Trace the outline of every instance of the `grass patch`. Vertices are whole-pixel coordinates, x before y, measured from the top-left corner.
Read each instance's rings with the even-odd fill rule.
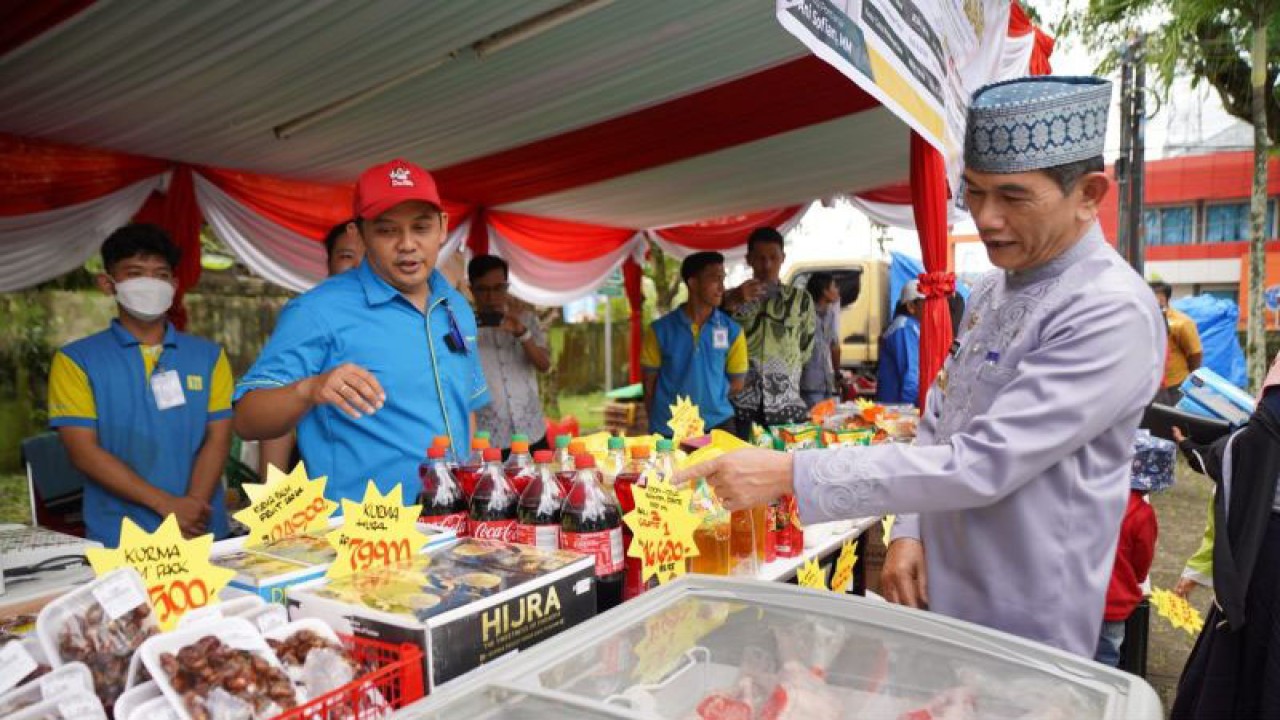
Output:
[[[605,397],[603,392],[581,395],[561,396],[559,400],[562,417],[571,415],[577,418],[581,432],[585,435],[603,428],[604,423],[603,412]]]
[[[5,473],[0,475],[0,523],[10,523],[31,524],[31,517],[27,478],[25,474]]]

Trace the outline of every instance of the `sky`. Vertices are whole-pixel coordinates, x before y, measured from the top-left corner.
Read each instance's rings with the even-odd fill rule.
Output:
[[[1148,100],[1148,112],[1155,110],[1155,115],[1149,119],[1146,130],[1146,158],[1153,159],[1161,158],[1178,146],[1195,145],[1238,122],[1225,112],[1217,95],[1205,86],[1193,90],[1188,82],[1175,83],[1165,106],[1157,108]],[[815,206],[790,236],[789,259],[820,259],[826,257],[878,257],[882,255],[881,246],[875,239],[880,235],[860,212],[841,202],[834,207]],[[1098,57],[1090,53],[1080,40],[1068,37],[1058,39],[1051,61],[1055,75],[1092,75],[1098,63]],[[1120,82],[1118,73],[1113,78],[1113,105],[1108,124],[1108,138],[1104,153],[1109,164],[1119,152],[1119,106]],[[894,250],[916,257],[921,255],[914,231],[892,229],[883,247],[886,253]],[[990,268],[982,251],[956,258],[960,272],[976,272]],[[1051,28],[1061,20],[1063,3],[1037,2],[1045,27]],[[970,221],[954,227],[954,234],[974,234],[975,230]]]

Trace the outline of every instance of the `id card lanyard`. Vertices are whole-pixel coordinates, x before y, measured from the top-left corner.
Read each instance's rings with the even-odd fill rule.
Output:
[[[157,409],[162,411],[185,405],[185,396],[178,372],[172,369],[165,369],[164,362],[164,351],[156,360],[156,364],[149,379],[149,384]]]

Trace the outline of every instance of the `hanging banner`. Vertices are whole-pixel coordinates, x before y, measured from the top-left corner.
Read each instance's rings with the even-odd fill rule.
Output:
[[[777,0],[777,17],[782,26],[820,58],[832,65],[920,134],[948,159],[948,166],[959,169],[969,97],[975,89],[995,78],[1007,36],[1009,0]]]

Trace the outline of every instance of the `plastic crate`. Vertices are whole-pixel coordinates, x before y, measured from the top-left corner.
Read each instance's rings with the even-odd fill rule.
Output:
[[[342,642],[356,661],[371,670],[344,686],[278,716],[277,720],[371,720],[384,717],[424,696],[423,652],[414,644],[392,644],[341,634]]]

